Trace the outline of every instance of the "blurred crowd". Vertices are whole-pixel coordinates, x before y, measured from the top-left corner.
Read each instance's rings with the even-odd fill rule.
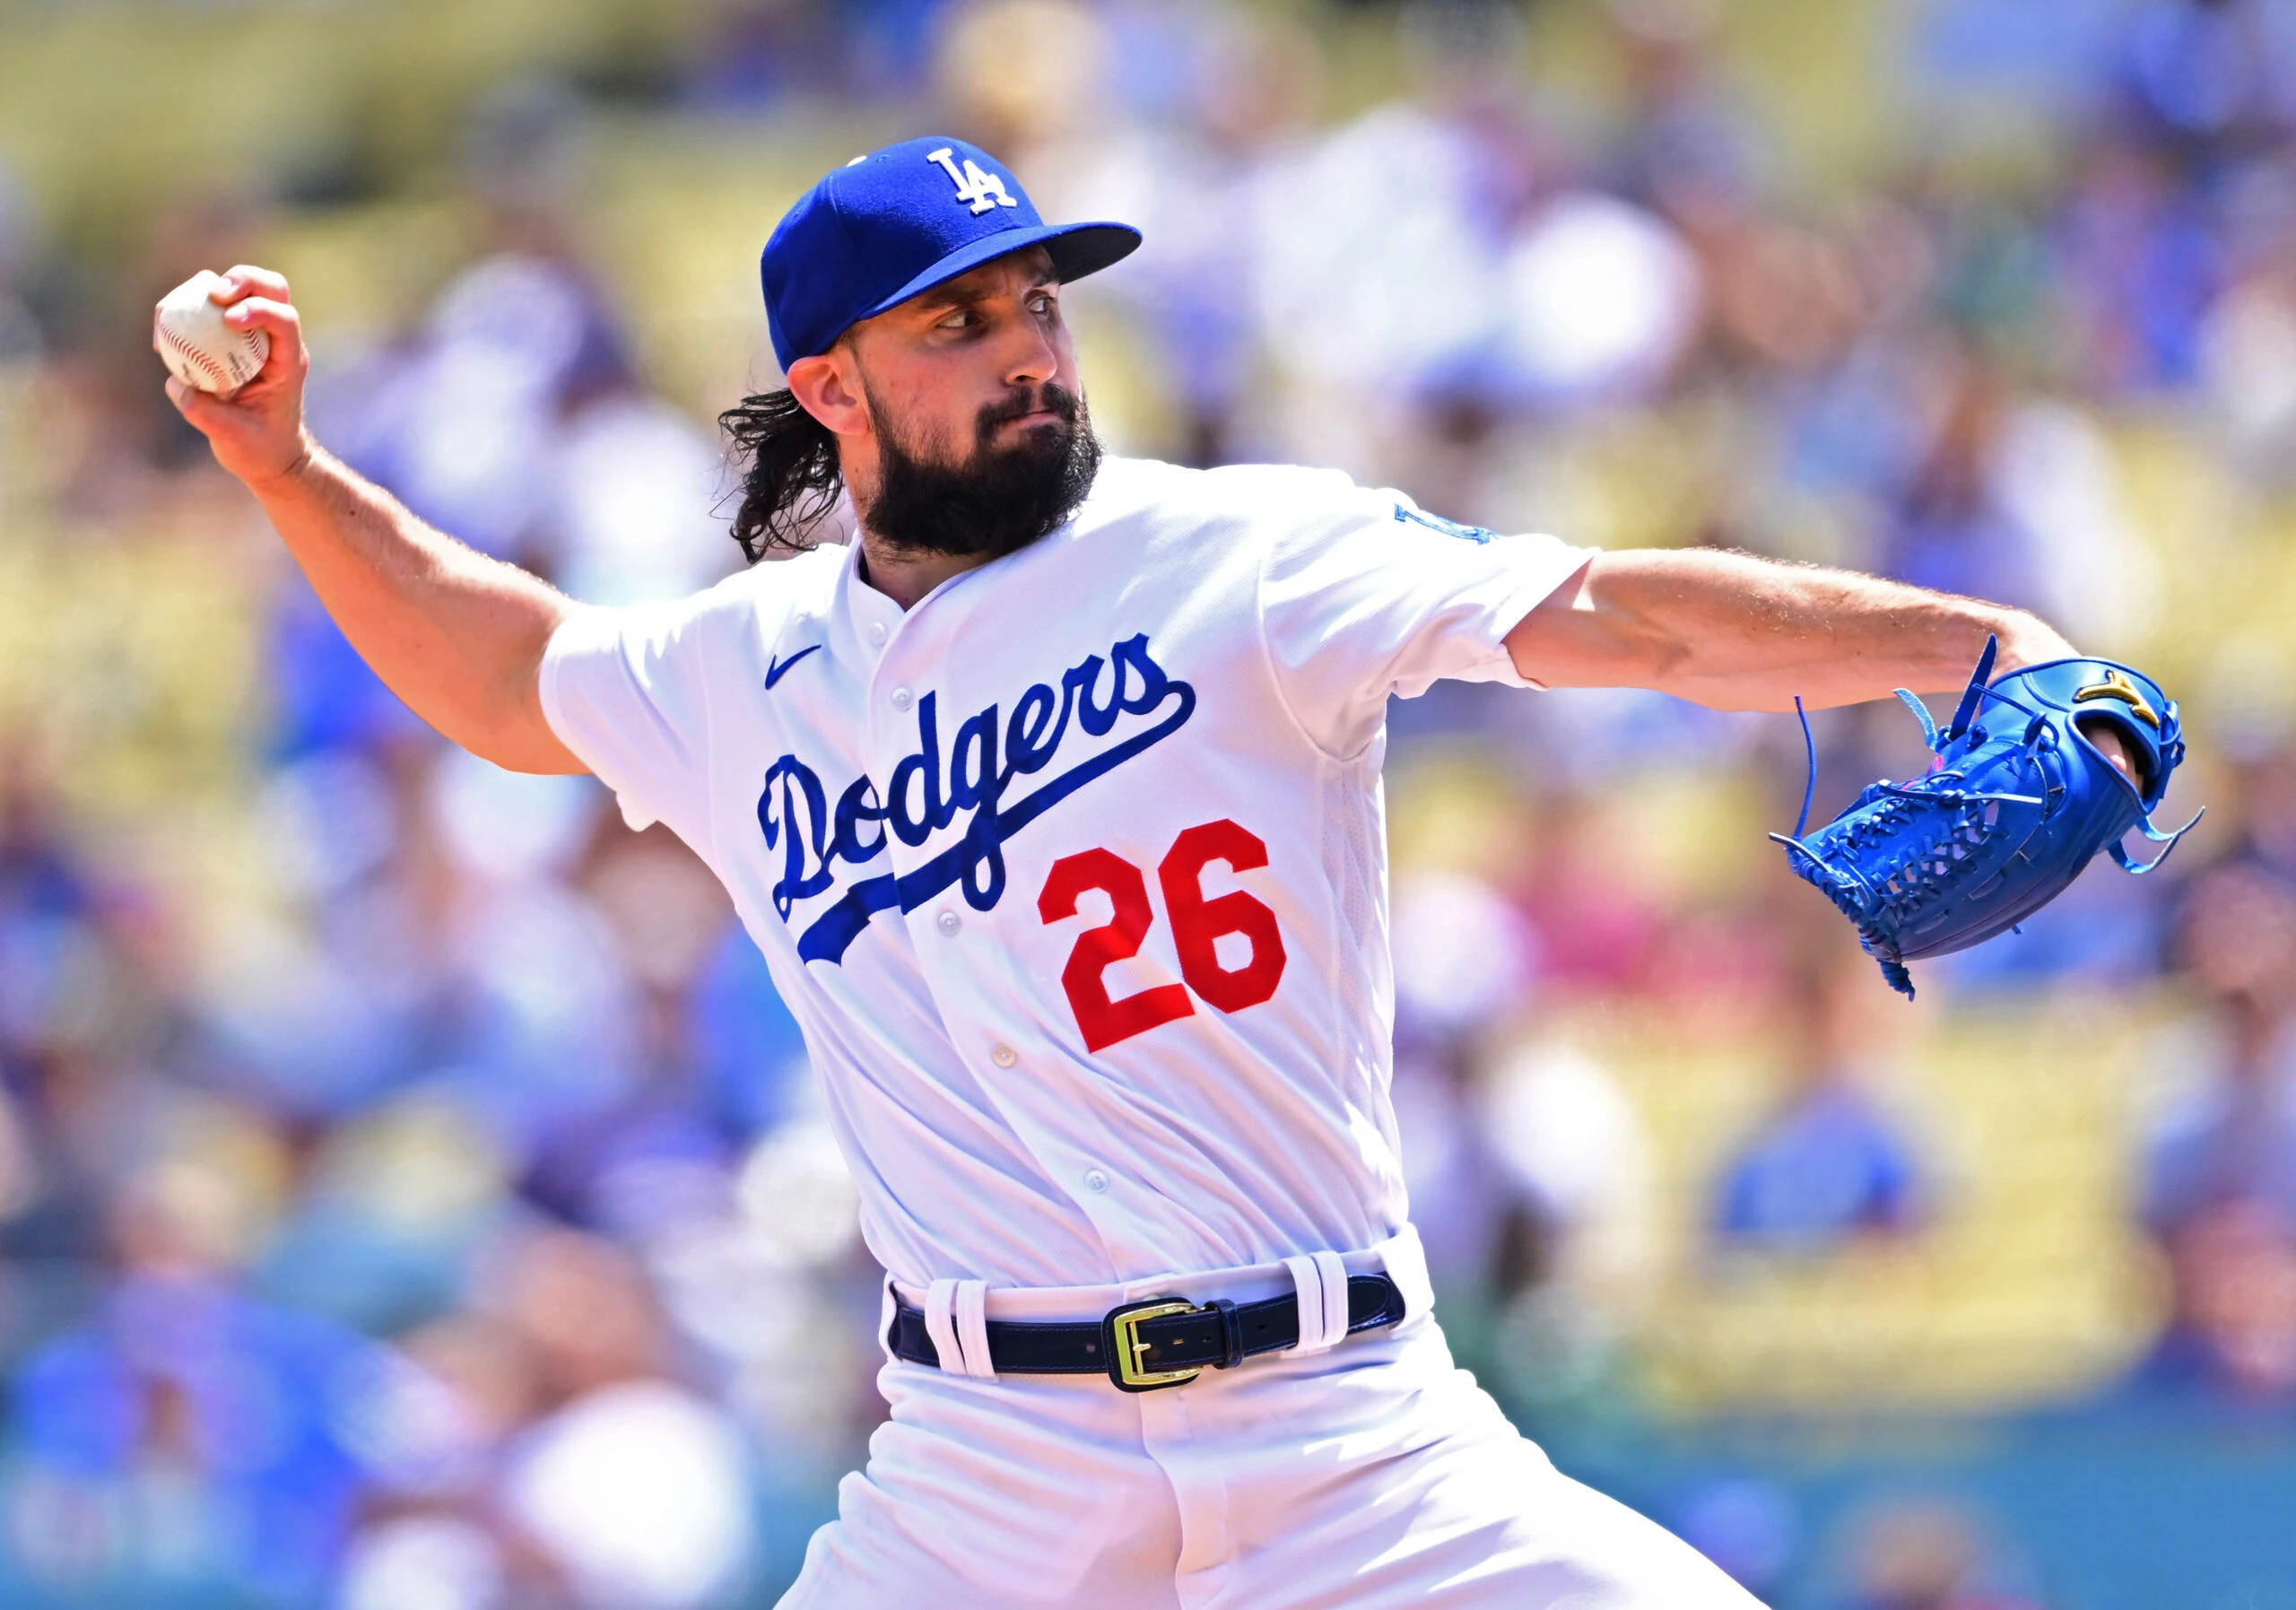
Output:
[[[870,143],[944,127],[1006,156],[1048,215],[1135,221],[1147,246],[1071,296],[1096,417],[1112,448],[1205,464],[1265,458],[1338,466],[1455,518],[1605,545],[1712,544],[1857,567],[2039,608],[2087,648],[2144,665],[2183,698],[2196,755],[2170,806],[2209,820],[2158,877],[2097,868],[2016,937],[1921,970],[1908,1008],[1763,838],[1800,800],[1803,739],[1792,723],[1636,696],[1443,689],[1396,711],[1390,758],[1398,1110],[1414,1204],[1456,1349],[1568,1469],[1606,1470],[1772,1603],[1887,1610],[2283,1602],[2083,1588],[2045,1524],[1944,1473],[1831,1488],[1756,1458],[1680,1452],[1694,1428],[1737,1423],[2203,1424],[2246,1436],[2259,1519],[2239,1541],[2296,1583],[2283,1522],[2296,1487],[2296,4],[2288,0],[1941,0],[1802,11],[1714,0],[1216,4],[1211,0],[724,0],[666,7],[653,55],[565,70],[509,73],[472,97],[439,162],[409,173],[259,171],[110,233],[78,226],[0,128],[0,1598],[9,1603],[689,1610],[772,1601],[875,1421],[877,1280],[798,1034],[711,876],[662,828],[631,833],[591,779],[512,777],[445,746],[374,680],[161,396],[141,309],[193,269],[266,256],[302,283],[298,227],[445,196],[456,252],[407,306],[340,295],[315,325],[311,414],[320,438],[438,526],[602,604],[681,596],[735,569],[710,408],[665,375],[772,370],[761,318],[677,365],[596,191],[614,145],[676,128],[744,152],[787,191]],[[1918,733],[1894,704],[1817,718],[1819,815],[1922,761]]]

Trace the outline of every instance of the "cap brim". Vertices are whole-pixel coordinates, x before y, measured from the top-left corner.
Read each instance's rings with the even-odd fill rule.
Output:
[[[1045,246],[1052,259],[1056,274],[1063,283],[1077,280],[1114,264],[1133,252],[1143,242],[1140,231],[1127,225],[1106,221],[1004,231],[974,240],[944,258],[857,318],[856,322],[882,314],[907,300],[993,259],[1035,246]]]

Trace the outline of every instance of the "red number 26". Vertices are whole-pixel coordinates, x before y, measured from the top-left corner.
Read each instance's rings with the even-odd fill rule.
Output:
[[[1103,975],[1109,964],[1135,956],[1155,918],[1141,869],[1105,849],[1086,850],[1055,862],[1038,902],[1040,917],[1048,925],[1075,916],[1082,892],[1097,888],[1111,899],[1111,920],[1079,935],[1061,977],[1089,1051],[1095,1051],[1194,1012],[1190,991],[1221,1012],[1236,1012],[1267,1000],[1274,993],[1286,965],[1286,954],[1273,909],[1242,889],[1206,900],[1201,884],[1205,867],[1218,860],[1239,874],[1267,866],[1265,842],[1232,821],[1224,819],[1184,830],[1158,866],[1157,877],[1172,927],[1184,985],[1157,985],[1118,1000],[1110,998]],[[1232,970],[1221,964],[1216,943],[1227,935],[1241,935],[1248,943],[1248,958]]]

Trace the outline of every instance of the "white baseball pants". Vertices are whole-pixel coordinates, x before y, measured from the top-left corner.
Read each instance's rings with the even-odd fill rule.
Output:
[[[812,1538],[800,1578],[782,1610],[854,1610],[857,1606],[1085,1606],[1088,1610],[1759,1610],[1753,1598],[1663,1527],[1560,1474],[1456,1365],[1431,1314],[1365,1334],[1325,1352],[1251,1359],[1180,1387],[1135,1395],[1093,1376],[986,1379],[891,1361],[879,1376],[892,1417],[873,1437],[865,1469],[843,1478],[839,1517]],[[1109,1287],[1106,1303],[1057,1314],[990,1299],[991,1318],[1077,1318],[1153,1292]],[[1198,1301],[1243,1289],[1206,1290],[1200,1275],[1170,1284]]]

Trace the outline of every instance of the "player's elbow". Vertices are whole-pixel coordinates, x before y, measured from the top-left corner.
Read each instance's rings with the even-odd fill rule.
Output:
[[[544,714],[537,689],[511,697],[459,730],[444,732],[446,735],[475,756],[512,772],[542,775],[583,774],[590,770],[560,739]]]
[[[1638,687],[1672,692],[1693,662],[1695,648],[1676,613],[1667,608],[1664,567],[1649,563],[1671,555],[1638,553],[1596,554],[1578,576],[1536,606],[1508,637],[1508,648],[1519,673],[1549,688]]]
[[[579,774],[590,770],[560,739],[544,713],[536,669],[525,666],[518,674],[486,679],[489,690],[482,696],[467,683],[450,699],[434,701],[434,708],[417,709],[441,735],[476,757],[509,771],[543,775]]]

